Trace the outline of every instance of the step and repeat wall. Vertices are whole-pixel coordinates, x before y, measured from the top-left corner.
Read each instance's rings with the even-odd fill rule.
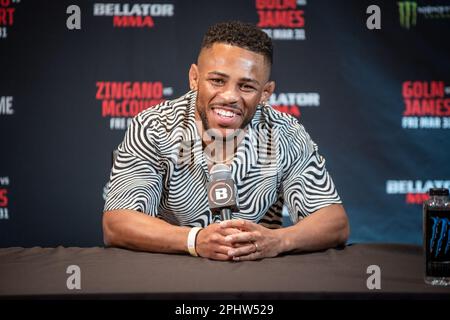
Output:
[[[0,246],[102,246],[101,220],[104,198],[111,167],[111,153],[121,141],[131,119],[139,112],[164,100],[175,98],[188,91],[188,69],[196,59],[202,37],[208,26],[219,21],[240,20],[257,24],[273,38],[275,50],[272,78],[277,82],[276,91],[270,101],[274,107],[298,118],[318,145],[343,201],[351,222],[351,242],[399,242],[420,244],[422,235],[422,204],[430,187],[450,187],[450,4],[449,0],[423,1],[225,0],[121,1],[79,1],[0,0]]]

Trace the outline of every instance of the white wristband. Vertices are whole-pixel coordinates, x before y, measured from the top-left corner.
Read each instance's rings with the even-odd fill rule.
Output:
[[[203,228],[200,227],[192,227],[188,235],[187,244],[188,249],[189,253],[193,256],[198,256],[197,252],[196,251],[196,240],[198,232]]]

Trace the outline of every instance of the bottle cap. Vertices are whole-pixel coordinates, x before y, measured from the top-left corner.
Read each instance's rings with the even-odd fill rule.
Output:
[[[449,194],[449,190],[445,188],[433,188],[429,189],[429,195],[432,196],[448,196]]]

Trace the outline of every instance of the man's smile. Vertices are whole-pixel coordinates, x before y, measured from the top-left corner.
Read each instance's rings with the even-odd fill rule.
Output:
[[[239,128],[239,126],[242,121],[242,113],[238,109],[224,106],[216,106],[211,108],[209,115],[213,118],[208,121],[212,124],[216,124],[220,127],[232,127]]]

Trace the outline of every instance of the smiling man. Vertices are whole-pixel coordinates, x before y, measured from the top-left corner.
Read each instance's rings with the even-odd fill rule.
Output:
[[[130,124],[113,166],[103,218],[104,242],[108,245],[153,252],[183,253],[219,260],[253,260],[276,256],[284,252],[300,252],[321,250],[345,244],[349,234],[348,220],[332,180],[325,167],[325,159],[319,155],[317,146],[297,120],[289,115],[275,111],[267,102],[276,85],[270,78],[273,48],[270,38],[254,25],[238,22],[227,22],[211,26],[204,37],[197,62],[191,66],[189,73],[190,91],[180,98],[162,103],[137,115]],[[220,221],[220,217],[213,215],[209,207],[206,185],[210,179],[210,168],[216,164],[228,165],[237,187],[238,212],[233,212],[233,220]],[[286,207],[294,225],[282,228],[282,206]]]

